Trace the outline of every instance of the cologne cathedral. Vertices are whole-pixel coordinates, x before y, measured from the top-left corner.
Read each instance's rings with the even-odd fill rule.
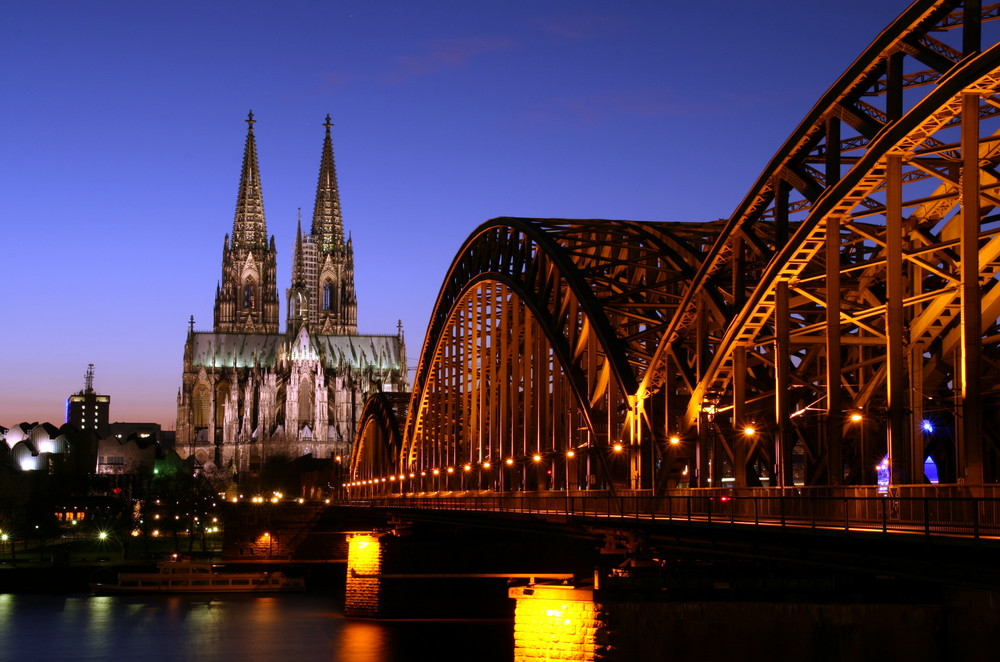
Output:
[[[347,457],[367,395],[377,391],[403,392],[407,390],[405,348],[401,322],[394,335],[358,335],[352,240],[344,235],[332,145],[330,117],[326,119],[317,190],[310,234],[303,236],[300,217],[292,258],[290,287],[286,291],[286,331],[280,333],[275,239],[267,236],[252,112],[250,114],[232,234],[223,243],[221,280],[216,288],[213,332],[195,331],[192,317],[184,348],[184,373],[177,404],[177,451],[182,455],[193,455],[200,466],[212,462],[218,467],[241,473],[274,456]]]

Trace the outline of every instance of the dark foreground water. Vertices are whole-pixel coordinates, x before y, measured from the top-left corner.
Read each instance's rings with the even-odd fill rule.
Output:
[[[121,596],[0,594],[0,659],[4,662],[64,660],[106,660],[151,662],[193,660],[217,662],[313,661],[344,662],[464,661],[509,662],[513,659],[513,624],[509,621],[375,621],[347,619],[342,614],[342,597],[320,594],[294,594],[271,596],[237,596],[218,598],[182,596]]]

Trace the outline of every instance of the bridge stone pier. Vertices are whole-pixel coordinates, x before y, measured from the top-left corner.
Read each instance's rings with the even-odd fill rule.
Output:
[[[591,581],[596,553],[592,543],[550,535],[514,532],[499,536],[493,531],[393,522],[384,528],[348,533],[345,603],[345,616],[373,618],[511,617],[513,605],[507,597],[510,583],[551,582],[572,586],[578,581]]]
[[[561,586],[531,585],[522,587],[512,587],[509,591],[509,596],[516,600],[514,633],[515,641],[515,659],[530,662],[546,660],[589,660],[604,659],[609,653],[607,628],[598,604],[594,600],[594,592],[592,588]]]

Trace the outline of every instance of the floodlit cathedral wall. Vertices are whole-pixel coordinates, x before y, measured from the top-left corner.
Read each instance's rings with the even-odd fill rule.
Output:
[[[191,318],[184,349],[184,369],[177,405],[177,451],[183,456],[193,455],[197,461],[240,472],[278,455],[294,457],[307,454],[323,458],[348,455],[365,399],[374,391],[407,391],[405,346],[401,324],[391,335],[358,335],[352,240],[344,237],[330,131],[332,124],[327,120],[311,233],[303,236],[300,221],[292,260],[291,286],[286,291],[287,314],[285,333],[279,332],[274,237],[268,238],[264,216],[252,113],[250,117],[232,236],[226,235],[223,244],[222,279],[217,287],[213,331],[196,331]]]

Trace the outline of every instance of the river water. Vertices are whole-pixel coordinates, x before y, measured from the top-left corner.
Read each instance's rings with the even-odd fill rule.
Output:
[[[279,661],[371,662],[446,661],[509,662],[513,659],[513,623],[507,620],[433,621],[406,620],[380,621],[344,618],[342,611],[343,598],[332,594],[303,593],[266,596],[239,595],[220,597],[170,596],[144,596],[140,597],[77,595],[0,594],[0,662],[51,660],[108,660],[152,662],[194,660],[217,662],[252,662]]]

